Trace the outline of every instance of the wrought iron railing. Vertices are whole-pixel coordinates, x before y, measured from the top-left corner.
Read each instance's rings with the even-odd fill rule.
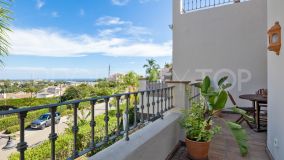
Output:
[[[190,85],[189,96],[189,100],[190,104],[188,105],[190,105],[195,102],[200,102],[201,94],[200,88],[196,86],[198,85],[202,82],[194,82],[196,83],[191,83]]]
[[[210,8],[214,7],[219,6],[230,4],[242,2],[248,0],[181,0],[182,6],[183,7],[182,11],[185,13],[201,9]]]
[[[167,87],[167,84],[164,82],[151,82],[147,81],[146,84],[146,89],[149,90],[147,89],[153,90],[154,89],[163,88]]]
[[[73,139],[73,155],[67,159],[75,159],[81,156],[93,151],[103,145],[119,137],[120,136],[124,136],[126,141],[130,140],[129,139],[129,132],[135,129],[139,125],[138,123],[144,124],[147,122],[153,121],[159,118],[163,118],[163,113],[173,108],[173,87],[161,87],[163,88],[148,89],[148,90],[129,93],[118,94],[109,96],[98,97],[81,100],[77,100],[48,105],[38,106],[28,108],[24,108],[6,111],[1,111],[0,115],[18,114],[19,123],[20,127],[20,140],[16,147],[20,154],[20,160],[25,160],[25,152],[29,145],[25,141],[25,120],[27,113],[32,111],[44,109],[49,109],[51,116],[51,131],[49,137],[51,144],[51,148],[50,159],[53,160],[57,159],[55,152],[56,152],[55,143],[58,136],[55,130],[55,114],[58,107],[64,105],[71,105],[73,109],[73,125],[72,130],[74,138]],[[78,124],[78,110],[79,104],[85,102],[90,102],[91,113],[91,117],[90,124],[91,129],[90,146],[82,151],[78,150],[77,142],[77,138],[79,129]],[[95,128],[96,124],[95,119],[95,112],[96,102],[103,100],[105,104],[105,108],[104,112],[105,116],[104,120],[105,122],[104,139],[98,143],[96,143],[95,138]],[[110,135],[108,127],[109,127],[109,102],[112,98],[116,99],[116,110],[117,128],[114,135]],[[120,113],[120,103],[122,98],[124,98],[126,102],[126,107],[125,111],[126,119],[126,125],[125,129],[120,129],[120,119],[123,117]],[[134,122],[133,126],[129,126],[128,120],[129,116],[130,98],[134,96]],[[152,113],[150,113],[150,108],[152,105]],[[150,95],[152,98],[152,102],[150,102]],[[147,110],[145,114],[144,112],[145,108]],[[141,110],[139,112],[138,106]]]

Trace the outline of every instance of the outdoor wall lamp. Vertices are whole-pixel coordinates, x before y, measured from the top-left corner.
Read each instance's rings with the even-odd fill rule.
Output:
[[[268,50],[270,51],[274,51],[278,56],[280,54],[281,46],[281,27],[278,21],[276,22],[275,22],[274,26],[273,26],[268,30],[269,42]]]

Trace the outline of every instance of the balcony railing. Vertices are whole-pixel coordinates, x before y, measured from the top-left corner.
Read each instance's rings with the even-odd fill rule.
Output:
[[[197,10],[209,8],[225,5],[230,4],[242,2],[248,0],[181,0],[182,6],[182,12],[185,13]]]
[[[136,129],[141,124],[145,124],[149,122],[153,121],[159,118],[163,119],[163,113],[173,108],[173,87],[162,86],[161,88],[149,89],[142,91],[127,93],[113,95],[86,99],[82,100],[77,100],[48,105],[38,106],[28,108],[24,108],[6,111],[1,111],[0,115],[5,115],[18,114],[19,123],[20,127],[20,140],[16,147],[20,154],[20,160],[25,160],[25,152],[29,145],[25,141],[25,120],[27,113],[32,111],[44,109],[49,109],[51,116],[51,131],[49,135],[51,147],[50,159],[54,160],[57,159],[55,152],[56,152],[55,143],[58,136],[55,130],[55,114],[58,106],[67,105],[72,106],[73,110],[73,125],[72,129],[73,135],[73,150],[72,155],[67,159],[75,159],[81,156],[93,151],[103,145],[116,139],[116,138],[124,136],[125,140],[128,141],[130,131]],[[82,151],[78,150],[77,142],[77,138],[79,129],[78,124],[78,110],[79,104],[85,102],[90,102],[91,114],[90,127],[91,129],[90,146]],[[96,124],[95,117],[95,111],[96,103],[103,100],[105,104],[104,117],[105,124],[104,135],[104,139],[96,144],[95,137],[95,128]],[[109,103],[110,99],[116,99],[116,112],[117,126],[115,134],[110,134],[108,129],[109,125]],[[125,111],[126,121],[126,126],[123,130],[119,127],[122,116],[120,112],[120,104],[122,97],[126,102],[126,107]],[[130,101],[130,97],[134,97],[134,122],[133,126],[129,126],[129,113]],[[150,106],[152,110],[150,114],[150,112]],[[151,103],[150,100],[150,95],[151,97]]]
[[[146,84],[146,88],[147,90],[151,90],[161,88],[163,88],[167,86],[167,84],[163,82],[151,82],[147,81]]]

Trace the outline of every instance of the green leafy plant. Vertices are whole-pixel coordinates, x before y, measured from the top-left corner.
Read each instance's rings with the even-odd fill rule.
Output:
[[[219,117],[218,114],[219,113],[224,109],[227,102],[228,96],[228,92],[225,90],[231,86],[231,84],[229,83],[224,83],[227,81],[228,77],[224,77],[219,80],[218,83],[218,87],[214,87],[212,83],[211,84],[211,79],[207,76],[202,80],[204,81],[197,86],[200,88],[202,97],[205,99],[205,107],[206,111],[204,115],[206,117],[207,121],[207,125],[211,125],[212,118],[219,118],[223,120],[231,131],[232,134],[239,146],[240,150],[242,156],[244,156],[248,153],[247,136],[245,131],[239,124],[229,121],[226,120]],[[233,107],[233,111],[243,115],[248,119],[252,119],[250,116],[246,115],[246,111]]]
[[[144,65],[143,68],[146,68],[147,79],[151,82],[154,82],[158,80],[159,73],[159,69],[160,67],[156,62],[154,59],[147,59],[147,64]]]
[[[204,105],[204,103],[193,103],[191,108],[183,111],[183,116],[180,122],[181,126],[186,130],[186,137],[191,140],[201,142],[207,142],[211,141],[211,140],[215,134],[219,132],[220,128],[219,126],[213,126],[213,122],[211,119],[208,124],[208,121],[204,115],[206,114],[206,109]]]
[[[3,56],[8,55],[9,51],[10,44],[8,41],[9,36],[8,36],[7,32],[11,32],[11,30],[9,27],[10,24],[13,19],[12,20],[11,16],[10,16],[12,12],[10,11],[11,1],[12,0],[0,0],[0,57]],[[4,65],[3,64],[3,62],[0,58],[0,66]]]

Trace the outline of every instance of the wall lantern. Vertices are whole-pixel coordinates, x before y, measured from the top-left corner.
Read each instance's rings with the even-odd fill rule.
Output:
[[[281,44],[281,27],[279,23],[280,22],[275,22],[274,26],[271,27],[268,32],[269,40],[269,44],[268,49],[269,51],[273,51],[278,55],[280,54]]]

